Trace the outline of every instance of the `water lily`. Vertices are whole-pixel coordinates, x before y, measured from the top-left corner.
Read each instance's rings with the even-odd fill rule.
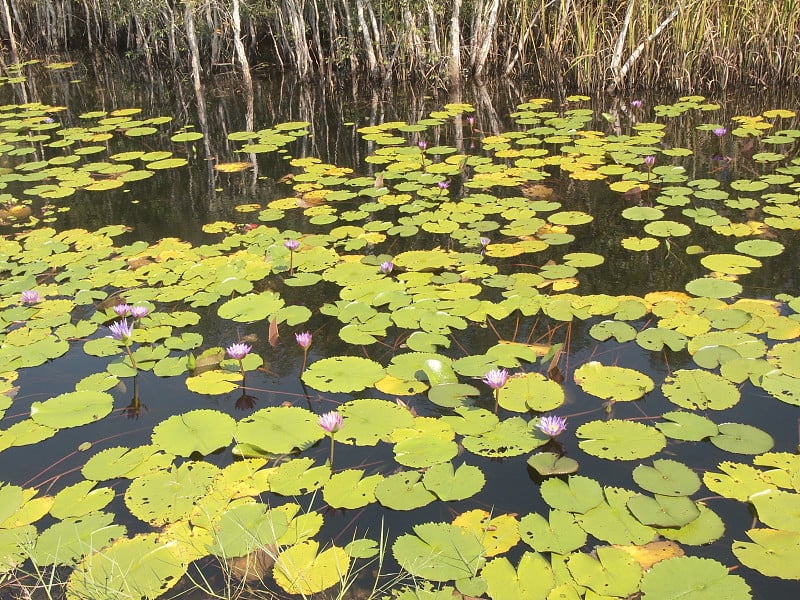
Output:
[[[474,116],[468,116],[467,119],[469,125],[471,129],[474,128],[475,118]]]
[[[633,99],[630,103],[631,108],[636,109],[637,109],[641,108],[643,104],[642,100],[638,99]]]
[[[447,180],[443,180],[438,182],[438,186],[440,189],[441,190],[445,190],[449,188],[449,183]]]
[[[128,324],[127,319],[123,319],[113,323],[108,327],[111,333],[111,337],[128,345],[133,331],[133,323]]]
[[[284,242],[284,246],[290,251],[290,259],[289,272],[291,276],[293,273],[293,256],[294,252],[298,249],[300,245],[299,241],[293,239],[289,239]]]
[[[418,146],[422,152],[426,152],[425,151],[427,147],[427,143],[425,140],[421,140],[418,142]]]
[[[120,317],[125,317],[129,315],[132,308],[126,303],[122,303],[114,306],[112,310]]]
[[[724,127],[720,127],[713,129],[713,132],[719,139],[727,134],[727,129]]]
[[[243,366],[243,360],[249,353],[252,349],[251,345],[243,343],[234,343],[226,348],[226,352],[229,357],[238,361],[242,378],[242,387],[244,387],[245,370]]]
[[[654,165],[656,160],[655,156],[651,155],[647,155],[649,156],[645,156],[644,161],[645,164],[649,171],[649,169]]]
[[[332,470],[334,461],[334,435],[341,429],[343,422],[341,414],[337,411],[330,411],[319,416],[319,426],[329,435],[331,447],[330,452],[330,464]]]
[[[390,261],[385,261],[381,263],[380,268],[381,273],[386,274],[388,274],[392,272],[394,266],[392,262]]]
[[[29,305],[35,304],[43,300],[38,291],[37,290],[26,290],[21,293],[21,303]]]
[[[490,238],[486,237],[479,237],[479,242],[482,248],[486,248],[489,244],[491,242]]]
[[[506,369],[492,369],[486,374],[482,380],[485,383],[490,387],[495,390],[503,387],[507,381],[508,377],[508,373]]]
[[[337,432],[341,429],[343,421],[341,414],[337,411],[330,411],[319,416],[319,425],[329,434],[333,434]]]
[[[508,373],[506,369],[492,369],[486,374],[482,380],[486,384],[493,389],[495,402],[494,407],[494,411],[496,414],[498,410],[500,389],[504,386],[508,379]]]
[[[133,322],[128,323],[127,319],[123,319],[108,326],[111,333],[111,337],[118,341],[122,341],[124,345],[132,366],[134,370],[137,370],[137,365],[131,349],[131,342],[130,340],[133,332],[134,326]]]
[[[301,333],[296,333],[295,336],[297,342],[302,348],[304,353],[303,358],[303,363],[301,369],[301,375],[305,370],[307,359],[307,355],[308,349],[312,342],[313,337],[310,332],[306,331]]]
[[[149,313],[149,308],[145,306],[134,306],[130,308],[130,314],[137,320],[142,318]]]
[[[541,418],[536,424],[536,427],[546,435],[553,438],[562,433],[566,428],[566,418],[555,416],[546,416]]]

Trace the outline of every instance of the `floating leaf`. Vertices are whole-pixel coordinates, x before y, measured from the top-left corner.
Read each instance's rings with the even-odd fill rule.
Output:
[[[454,470],[452,463],[448,462],[431,466],[424,474],[422,481],[426,489],[434,493],[440,500],[447,501],[462,500],[474,496],[484,487],[485,478],[479,467],[463,464]]]
[[[527,461],[527,464],[542,476],[557,475],[563,475],[573,473],[577,471],[579,466],[576,460],[550,452],[539,452],[530,457]]]
[[[180,549],[174,542],[162,541],[156,533],[137,536],[129,539],[119,539],[109,547],[95,554],[92,560],[83,562],[71,574],[67,583],[67,592],[71,597],[82,598],[97,598],[97,590],[101,590],[104,597],[126,597],[154,598],[160,596],[171,588],[182,578],[187,566],[180,555]]]
[[[308,448],[323,438],[325,433],[319,425],[317,415],[303,408],[290,406],[291,407],[271,407],[258,410],[250,416],[238,422],[234,435],[237,443],[251,445],[273,454],[288,454],[296,449],[303,450]]]
[[[719,432],[717,435],[711,437],[710,440],[714,445],[729,452],[745,454],[760,454],[770,450],[774,444],[774,440],[770,435],[759,429],[749,425],[733,423],[723,423],[718,426]]]
[[[620,549],[607,546],[601,546],[596,549],[596,558],[587,554],[580,553],[572,554],[567,563],[570,572],[577,583],[592,590],[601,596],[627,597],[637,591],[642,572],[641,568],[631,555]]]
[[[741,577],[731,574],[726,566],[714,560],[695,557],[678,557],[656,563],[643,577],[640,586],[643,600],[671,600],[677,598],[688,600],[701,600],[705,598],[725,598],[731,600],[746,600],[751,598],[750,588]]]
[[[113,407],[113,398],[110,394],[100,391],[85,390],[62,394],[43,402],[32,402],[31,407],[31,417],[35,423],[57,429],[71,427],[76,427],[97,421],[109,414]]]
[[[336,546],[330,547],[318,554],[319,543],[313,540],[306,540],[282,551],[277,558],[273,573],[277,584],[289,594],[314,594],[332,587],[341,581],[350,568],[350,557],[344,550]]]
[[[375,497],[382,505],[395,510],[412,510],[426,505],[436,500],[436,496],[425,488],[420,480],[422,475],[414,470],[410,472],[402,472],[391,475],[379,482],[375,489]]]
[[[340,356],[321,359],[311,364],[302,376],[303,381],[312,388],[324,392],[351,392],[363,390],[373,385],[385,375],[384,368],[378,363],[366,358],[350,356]]]
[[[641,487],[646,490],[657,494],[671,496],[688,496],[699,490],[701,483],[699,478],[690,468],[679,462],[667,459],[653,460],[653,466],[639,465],[632,472],[633,479]]]
[[[752,542],[734,542],[732,548],[734,555],[745,565],[765,575],[790,580],[800,580],[800,532],[769,529],[751,529],[746,532]]]
[[[548,519],[539,514],[533,513],[524,516],[519,523],[519,529],[522,540],[538,552],[550,552],[565,555],[584,546],[587,539],[585,531],[578,525],[574,516],[568,512],[560,510],[551,510]]]
[[[731,382],[714,373],[700,370],[676,370],[671,376],[666,378],[661,390],[669,400],[680,407],[691,409],[701,409],[724,410],[737,404],[740,398],[740,392]]]
[[[236,425],[234,420],[229,416],[218,411],[206,409],[200,409],[181,414],[172,416],[161,422],[154,428],[152,436],[152,443],[170,453],[179,456],[189,456],[196,452],[207,455],[221,448],[227,447],[231,442]]]
[[[564,480],[556,478],[548,479],[541,483],[540,490],[543,498],[552,508],[574,513],[585,513],[603,502],[604,498],[602,488],[595,480],[579,475],[573,475]]]
[[[634,421],[608,420],[610,421],[591,421],[580,426],[576,431],[576,437],[583,440],[579,443],[579,447],[589,454],[611,460],[632,460],[649,457],[661,450],[667,444],[664,435],[656,429]]]
[[[325,484],[323,491],[323,498],[332,508],[345,508],[349,509],[360,508],[367,505],[376,500],[374,491],[376,486],[383,480],[383,476],[379,474],[363,477],[365,471],[349,469],[334,474]]]
[[[632,369],[614,366],[606,366],[596,361],[592,361],[581,366],[575,371],[574,376],[576,383],[586,392],[603,399],[617,401],[626,401],[637,400],[654,389],[654,383],[650,377]]]
[[[481,577],[486,580],[489,597],[495,600],[532,600],[546,598],[548,593],[555,587],[555,580],[552,568],[546,559],[540,554],[525,552],[520,559],[519,565],[516,570],[511,562],[505,557],[496,558],[488,562],[481,572]]]
[[[393,543],[392,551],[396,559],[404,569],[413,575],[432,581],[445,581],[456,580],[475,576],[485,562],[483,546],[474,534],[462,528],[444,523],[427,523],[413,526],[414,534],[403,534]]]
[[[488,512],[480,509],[474,509],[458,515],[453,521],[453,525],[463,528],[473,533],[480,541],[484,548],[484,556],[489,557],[506,553],[520,541],[519,524],[514,515],[505,514],[494,517]]]

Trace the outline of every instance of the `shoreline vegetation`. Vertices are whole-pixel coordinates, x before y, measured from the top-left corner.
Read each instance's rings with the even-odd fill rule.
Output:
[[[549,85],[590,91],[632,89],[669,89],[681,92],[719,90],[731,86],[764,87],[797,83],[800,78],[800,1],[775,2],[768,0],[449,0],[284,0],[278,3],[249,0],[0,0],[1,66],[22,61],[28,56],[76,50],[121,55],[141,61],[148,70],[172,68],[191,76],[197,88],[209,76],[234,69],[240,73],[246,88],[252,88],[251,73],[275,72],[304,81],[384,84],[408,81],[437,87],[458,87],[465,77],[479,83],[494,78],[523,78]]]

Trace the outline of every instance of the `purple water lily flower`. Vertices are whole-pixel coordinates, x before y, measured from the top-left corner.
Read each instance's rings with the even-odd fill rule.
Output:
[[[418,143],[418,145],[421,151],[423,152],[426,150],[427,146],[427,142],[424,140],[420,140]]]
[[[145,306],[134,306],[130,308],[130,314],[136,319],[140,319],[145,316],[149,313],[149,308]]]
[[[483,248],[484,248],[489,245],[490,241],[491,242],[490,238],[486,237],[479,237],[479,242]]]
[[[394,266],[392,262],[390,261],[385,261],[381,263],[380,268],[381,273],[386,274],[388,274],[392,272]]]
[[[244,343],[234,343],[226,348],[226,352],[230,358],[240,361],[252,350],[252,346]]]
[[[127,344],[131,337],[133,332],[133,323],[128,323],[127,319],[123,319],[113,323],[108,327],[111,333],[111,337],[119,341],[121,341]]]
[[[305,351],[309,348],[312,342],[313,337],[310,332],[306,331],[301,333],[296,333],[295,336],[297,342]]]
[[[121,317],[125,317],[130,314],[131,308],[128,304],[124,303],[114,305],[113,309],[114,313]]]
[[[536,423],[536,427],[546,435],[553,438],[562,433],[566,428],[566,418],[555,416],[546,416],[539,419],[538,423]]]
[[[30,305],[35,304],[43,300],[38,291],[37,290],[26,290],[21,292],[21,301],[23,304]]]
[[[635,99],[630,102],[630,106],[635,109],[637,109],[641,108],[643,104],[642,100],[638,99]]]
[[[644,162],[648,169],[649,169],[654,165],[656,161],[656,157],[652,155],[649,155],[644,157]]]
[[[482,380],[485,383],[490,387],[495,390],[503,387],[507,381],[508,377],[508,371],[505,369],[491,369]]]
[[[712,130],[712,131],[719,139],[727,134],[727,129],[724,127],[719,127]]]
[[[343,421],[341,414],[337,411],[330,411],[319,416],[319,426],[328,433],[333,434],[341,429]]]
[[[289,239],[284,242],[284,246],[291,252],[293,252],[298,249],[300,244],[299,241],[293,239]]]
[[[441,190],[445,190],[449,188],[449,182],[445,180],[443,181],[438,182],[438,186],[440,189]]]
[[[468,116],[467,119],[468,123],[471,128],[474,127],[475,119],[475,117],[473,116]]]

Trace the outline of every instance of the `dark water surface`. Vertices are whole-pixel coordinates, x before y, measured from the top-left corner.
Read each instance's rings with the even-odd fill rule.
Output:
[[[372,176],[379,169],[363,160],[374,148],[355,131],[359,126],[397,120],[414,123],[453,99],[475,105],[476,127],[487,136],[513,127],[509,116],[517,104],[533,97],[559,97],[551,91],[501,85],[494,89],[463,88],[458,96],[444,91],[303,88],[275,81],[256,80],[252,120],[254,130],[289,121],[309,121],[311,134],[287,147],[287,153],[259,154],[256,169],[228,175],[213,170],[214,163],[251,159],[237,155],[228,134],[248,128],[247,101],[234,77],[219,77],[206,88],[206,119],[197,117],[194,93],[188,80],[177,82],[160,73],[148,80],[130,66],[118,69],[91,61],[67,71],[34,70],[28,84],[0,87],[0,102],[19,102],[23,98],[68,107],[60,116],[65,127],[80,124],[77,115],[89,111],[139,106],[146,117],[172,115],[164,137],[150,136],[145,143],[187,155],[190,167],[156,173],[155,177],[104,193],[78,192],[50,226],[92,230],[110,224],[126,224],[131,231],[116,239],[118,244],[175,237],[197,244],[217,242],[218,236],[202,232],[202,226],[222,219],[246,225],[256,214],[236,211],[236,205],[267,202],[294,194],[291,185],[280,180],[292,170],[287,158],[310,156]],[[199,408],[215,408],[239,418],[257,409],[289,402],[320,412],[331,410],[351,395],[321,394],[305,389],[298,377],[302,358],[289,331],[276,349],[267,344],[267,323],[233,325],[216,317],[216,308],[200,309],[204,347],[227,345],[244,335],[257,336],[254,350],[264,357],[270,372],[248,373],[249,399],[237,392],[208,398],[187,391],[183,378],[159,378],[150,373],[140,373],[138,393],[144,407],[138,415],[125,410],[134,393],[130,379],[114,390],[115,413],[92,426],[60,431],[54,438],[33,446],[13,447],[0,453],[1,479],[18,485],[35,486],[51,493],[78,480],[86,455],[76,449],[82,442],[92,442],[94,452],[107,447],[148,443],[153,427],[171,415]],[[593,223],[573,229],[577,238],[569,250],[601,253],[606,264],[582,272],[579,293],[643,294],[658,290],[683,290],[686,281],[702,276],[706,270],[681,250],[697,243],[711,250],[724,242],[706,237],[701,226],[670,250],[663,246],[650,253],[631,253],[618,246],[620,237],[638,234],[641,225],[620,219],[620,195],[609,191],[605,182],[576,182],[563,173],[544,181],[553,188],[566,210],[582,210],[595,216]],[[479,507],[498,514],[548,511],[538,492],[539,477],[525,466],[523,457],[489,461],[472,455],[469,461],[480,465],[488,481],[479,496],[458,503],[437,503],[410,514],[388,511],[374,503],[361,511],[328,511],[320,539],[345,544],[357,533],[375,538],[383,525],[392,539],[423,521],[451,521],[456,514]],[[674,370],[693,367],[688,353],[644,353],[636,345],[605,345],[587,335],[590,324],[575,320],[571,327],[569,356],[563,365],[567,403],[557,413],[570,416],[570,429],[560,440],[566,455],[580,458],[580,473],[600,479],[603,484],[631,488],[632,463],[601,461],[582,452],[570,432],[585,420],[602,417],[602,406],[572,382],[572,370],[591,359],[644,371],[658,383]],[[20,393],[4,420],[4,425],[26,416],[30,404],[73,389],[79,379],[104,369],[109,359],[86,356],[78,344],[65,356],[45,366],[20,371]],[[798,444],[798,409],[766,396],[748,383],[742,386],[742,401],[724,414],[727,421],[750,424],[769,432],[776,441],[773,452],[795,452]],[[740,280],[746,297],[772,297],[778,293],[800,294],[797,233],[779,231],[778,239],[787,246],[783,256],[762,259],[765,266]],[[724,519],[728,531],[720,541],[701,547],[687,547],[687,554],[714,558],[731,567],[738,564],[730,549],[731,539],[742,540],[753,519],[745,504],[711,498],[707,504]],[[716,140],[695,140],[696,116],[672,120],[667,138],[672,145],[693,147],[698,178],[719,167],[711,158]],[[755,114],[769,108],[798,106],[795,100],[775,93],[746,93],[721,100],[722,110],[712,118],[724,123],[737,114]],[[683,444],[670,441],[668,452],[698,471],[713,470],[723,460],[749,462],[749,457],[727,454],[708,442]],[[351,352],[338,338],[338,322],[316,311],[307,327],[315,333],[308,361]],[[397,467],[388,448],[383,454],[337,444],[337,464],[389,474]],[[794,598],[798,584],[763,576],[743,566],[736,570],[751,586],[756,599]],[[614,417],[653,420],[671,407],[657,387],[643,400],[614,407]],[[453,335],[457,341],[449,351],[455,356],[480,353],[497,341],[493,331],[473,327]],[[318,307],[331,299],[327,285],[293,289],[282,284],[278,289],[287,303]],[[205,119],[208,146],[170,143],[168,134],[187,124],[199,130]],[[533,318],[495,324],[501,338],[524,341],[537,325]],[[447,236],[422,234],[407,241],[411,249],[451,244]],[[304,233],[320,232],[297,212],[276,226]],[[387,365],[397,339],[366,348],[371,359]],[[605,127],[602,115],[619,107],[612,98],[594,99],[597,128]],[[421,416],[448,412],[420,398],[405,399]],[[454,144],[455,130],[443,125],[430,143]],[[328,447],[325,441],[306,453],[322,464],[326,459]],[[207,459],[223,467],[233,459],[227,450]],[[750,173],[717,171],[709,175],[731,181]],[[322,499],[300,498],[303,509],[318,509]],[[644,98],[645,106],[672,102],[675,98]],[[132,522],[128,534],[147,529],[145,524]],[[516,565],[523,544],[507,555]],[[126,512],[120,496],[110,510]],[[480,405],[491,409],[491,397],[484,393]],[[534,257],[543,264],[551,257],[545,252]],[[498,261],[510,273],[515,269],[505,261]],[[140,148],[142,141],[132,140],[131,147]],[[118,143],[112,152],[126,150]]]

